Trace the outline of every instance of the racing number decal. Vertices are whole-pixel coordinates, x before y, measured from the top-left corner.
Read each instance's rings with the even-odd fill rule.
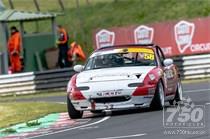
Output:
[[[174,74],[173,70],[169,69],[170,70],[166,70],[165,73],[167,79],[169,79],[174,78]]]
[[[144,59],[147,60],[154,60],[154,54],[144,53]]]

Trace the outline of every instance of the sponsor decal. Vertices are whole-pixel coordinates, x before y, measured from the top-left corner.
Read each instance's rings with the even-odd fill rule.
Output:
[[[96,42],[97,48],[107,47],[108,46],[112,46],[114,45],[115,37],[115,33],[113,32],[108,31],[108,30],[103,29],[97,33],[96,36]]]
[[[150,27],[144,25],[140,25],[142,26],[137,27],[134,31],[135,44],[148,44],[152,43],[154,34],[154,29]]]
[[[178,47],[180,53],[184,53],[186,49],[190,47],[192,43],[192,40],[194,35],[195,27],[194,23],[192,23],[185,21],[181,21],[179,22],[174,26],[175,40]]]
[[[172,51],[172,47],[170,46],[166,47],[163,47],[161,48],[164,54],[168,56],[171,56],[173,54]]]
[[[113,96],[118,96],[122,94],[122,89],[117,89],[119,90],[112,90],[104,91],[97,93],[98,96],[105,97],[110,96],[108,97]]]
[[[133,26],[127,27],[115,27],[114,30],[116,31],[112,31],[112,29],[104,30],[104,29],[95,34],[96,44],[97,48],[110,45],[111,44],[126,44],[130,43],[139,44],[143,44],[154,43],[160,46],[164,53],[168,57],[182,55],[200,54],[210,52],[210,46],[209,23],[210,23],[209,18],[200,18],[189,21],[185,20],[177,21],[176,23],[172,22],[166,22],[150,25],[141,25],[133,28]],[[129,36],[132,31],[133,36],[125,38],[125,36]]]
[[[123,53],[128,53],[126,52],[135,53],[137,52],[142,53],[147,53],[154,54],[154,51],[152,49],[142,48],[125,48],[121,49],[115,49],[116,52]]]
[[[168,69],[166,70],[165,71],[165,76],[167,79],[171,79],[174,78],[175,74],[173,70],[169,69]]]
[[[194,52],[205,52],[210,50],[210,43],[200,43],[196,44],[192,44],[190,48],[191,51]]]

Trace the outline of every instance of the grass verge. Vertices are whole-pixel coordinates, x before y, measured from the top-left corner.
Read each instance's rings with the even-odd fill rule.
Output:
[[[39,102],[20,102],[16,103],[0,103],[0,128],[12,126],[12,125],[24,122],[27,122],[31,120],[37,119],[51,113],[55,113],[66,112],[66,105],[62,104],[53,103]]]
[[[4,96],[0,96],[0,102],[6,102],[19,100],[24,99],[29,99],[44,98],[51,97],[62,96],[66,96],[66,92],[62,91],[58,92],[49,92],[51,93],[47,92],[42,92],[31,94],[15,95]]]

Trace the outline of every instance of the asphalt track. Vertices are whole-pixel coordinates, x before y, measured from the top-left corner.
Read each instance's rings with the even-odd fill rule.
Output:
[[[50,133],[33,137],[31,138],[40,139],[122,139],[126,138],[131,139],[210,139],[210,124],[209,126],[210,120],[209,116],[210,112],[210,82],[206,81],[205,82],[191,83],[185,84],[183,85],[184,91],[184,97],[188,97],[192,99],[192,102],[196,105],[200,105],[205,106],[204,111],[204,116],[205,120],[204,123],[205,127],[197,128],[167,128],[163,126],[163,111],[152,111],[148,109],[134,110],[122,111],[114,112],[108,115],[94,115],[90,116],[91,120],[83,125],[75,126],[63,129]],[[66,98],[60,97],[51,97],[47,98],[39,99],[43,101],[65,102]]]

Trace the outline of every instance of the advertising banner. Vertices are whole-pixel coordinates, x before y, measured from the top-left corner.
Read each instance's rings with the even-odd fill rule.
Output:
[[[159,45],[162,49],[166,56],[171,57],[169,56],[188,55],[207,53],[210,52],[210,17],[202,18],[191,20],[172,21],[170,22],[157,23],[146,25],[142,25],[122,27],[114,27],[114,28],[98,30],[94,35],[94,44],[95,48],[97,48],[115,45],[132,44],[144,44],[153,43]]]

